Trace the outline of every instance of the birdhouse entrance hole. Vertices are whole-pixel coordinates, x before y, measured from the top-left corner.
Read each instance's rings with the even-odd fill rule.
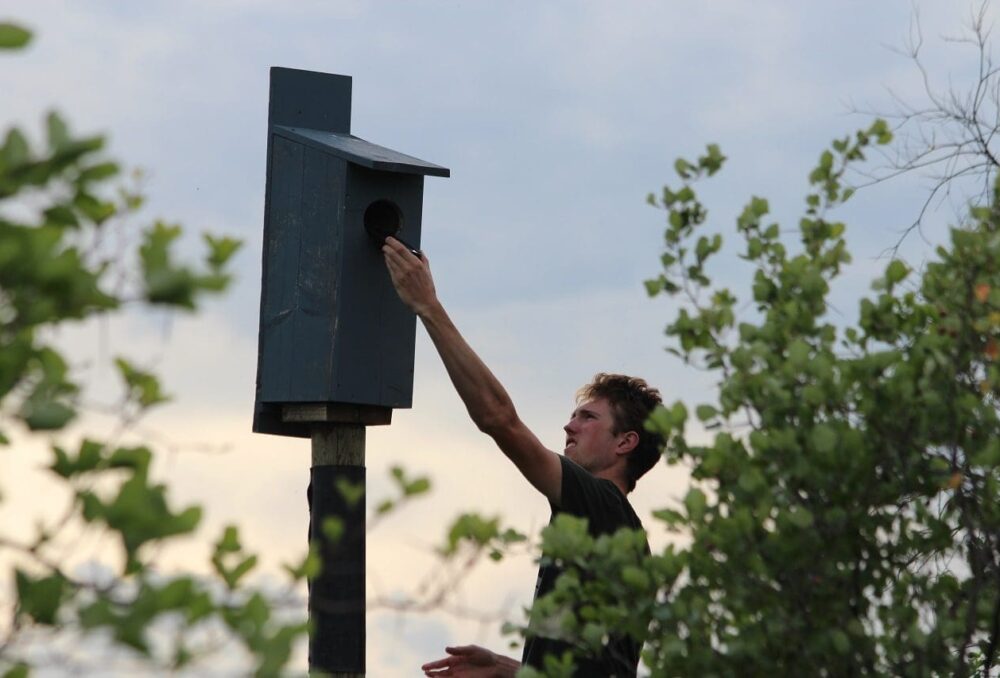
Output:
[[[396,236],[403,226],[403,215],[401,210],[394,202],[384,199],[380,199],[371,203],[364,212],[363,221],[366,231],[377,244],[381,245],[388,236]]]

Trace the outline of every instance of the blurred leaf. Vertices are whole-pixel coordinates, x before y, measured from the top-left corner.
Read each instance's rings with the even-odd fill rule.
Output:
[[[360,503],[363,499],[365,494],[365,487],[364,483],[354,483],[345,477],[340,476],[334,482],[335,488],[344,500],[348,507],[354,507]]]
[[[18,600],[17,605],[17,615],[29,617],[38,624],[54,626],[57,622],[57,614],[66,591],[66,582],[60,575],[54,574],[37,578],[32,577],[20,569],[15,568],[16,587]]]
[[[22,417],[29,428],[34,431],[50,431],[62,429],[67,423],[75,417],[76,411],[69,406],[55,401],[47,401],[34,404],[26,410],[22,410]]]
[[[322,561],[316,544],[311,544],[308,552],[297,565],[282,565],[285,570],[295,582],[305,579],[313,579],[320,574],[322,567]]]
[[[70,478],[78,474],[90,472],[98,468],[104,460],[102,453],[104,448],[100,443],[88,439],[84,439],[75,458],[71,458],[63,448],[55,445],[52,449],[55,458],[49,469],[61,477]]]
[[[15,24],[4,22],[0,22],[0,49],[16,49],[24,47],[29,43],[32,37],[32,33],[26,29]]]
[[[22,663],[18,663],[3,673],[3,678],[27,678],[30,674],[28,665]]]
[[[122,357],[117,357],[114,362],[128,389],[127,399],[138,403],[142,409],[147,409],[155,405],[166,402],[171,399],[163,393],[158,379],[153,373],[141,370],[136,367]]]
[[[61,117],[55,112],[51,112],[47,115],[46,122],[49,151],[56,152],[65,147],[70,142],[70,137],[67,126]]]
[[[345,528],[344,521],[337,517],[331,516],[325,518],[322,523],[322,531],[327,540],[334,544],[338,543],[344,534]]]
[[[206,233],[203,237],[209,248],[209,253],[206,261],[213,270],[217,270],[224,266],[239,249],[242,245],[242,241],[228,237],[215,238],[211,235]]]

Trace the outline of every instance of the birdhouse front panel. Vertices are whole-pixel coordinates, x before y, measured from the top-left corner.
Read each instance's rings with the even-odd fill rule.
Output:
[[[340,304],[334,371],[335,385],[330,399],[339,402],[380,405],[394,408],[411,406],[416,318],[399,298],[393,287],[377,240],[371,237],[372,230],[385,230],[388,234],[397,235],[413,246],[420,246],[423,176],[374,170],[348,163],[344,220],[344,253],[341,264],[340,289],[343,298],[352,302]]]

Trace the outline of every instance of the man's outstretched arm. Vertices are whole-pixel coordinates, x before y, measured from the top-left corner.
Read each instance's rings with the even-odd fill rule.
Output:
[[[383,252],[392,281],[403,302],[420,317],[442,360],[453,384],[477,427],[491,437],[531,484],[554,503],[559,504],[561,489],[561,464],[556,454],[545,448],[520,419],[506,390],[463,338],[438,300],[426,256],[420,259],[392,237],[386,239]]]

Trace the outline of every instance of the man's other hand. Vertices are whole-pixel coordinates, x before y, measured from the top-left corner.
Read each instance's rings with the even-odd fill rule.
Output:
[[[386,238],[382,248],[383,255],[394,286],[402,301],[418,315],[423,315],[437,303],[436,294],[428,260],[425,255],[417,256],[392,236]]]
[[[473,645],[449,647],[444,648],[450,656],[442,659],[426,663],[421,668],[427,676],[451,676],[461,678],[513,678],[520,666],[518,662],[510,658],[499,655],[479,646]]]

